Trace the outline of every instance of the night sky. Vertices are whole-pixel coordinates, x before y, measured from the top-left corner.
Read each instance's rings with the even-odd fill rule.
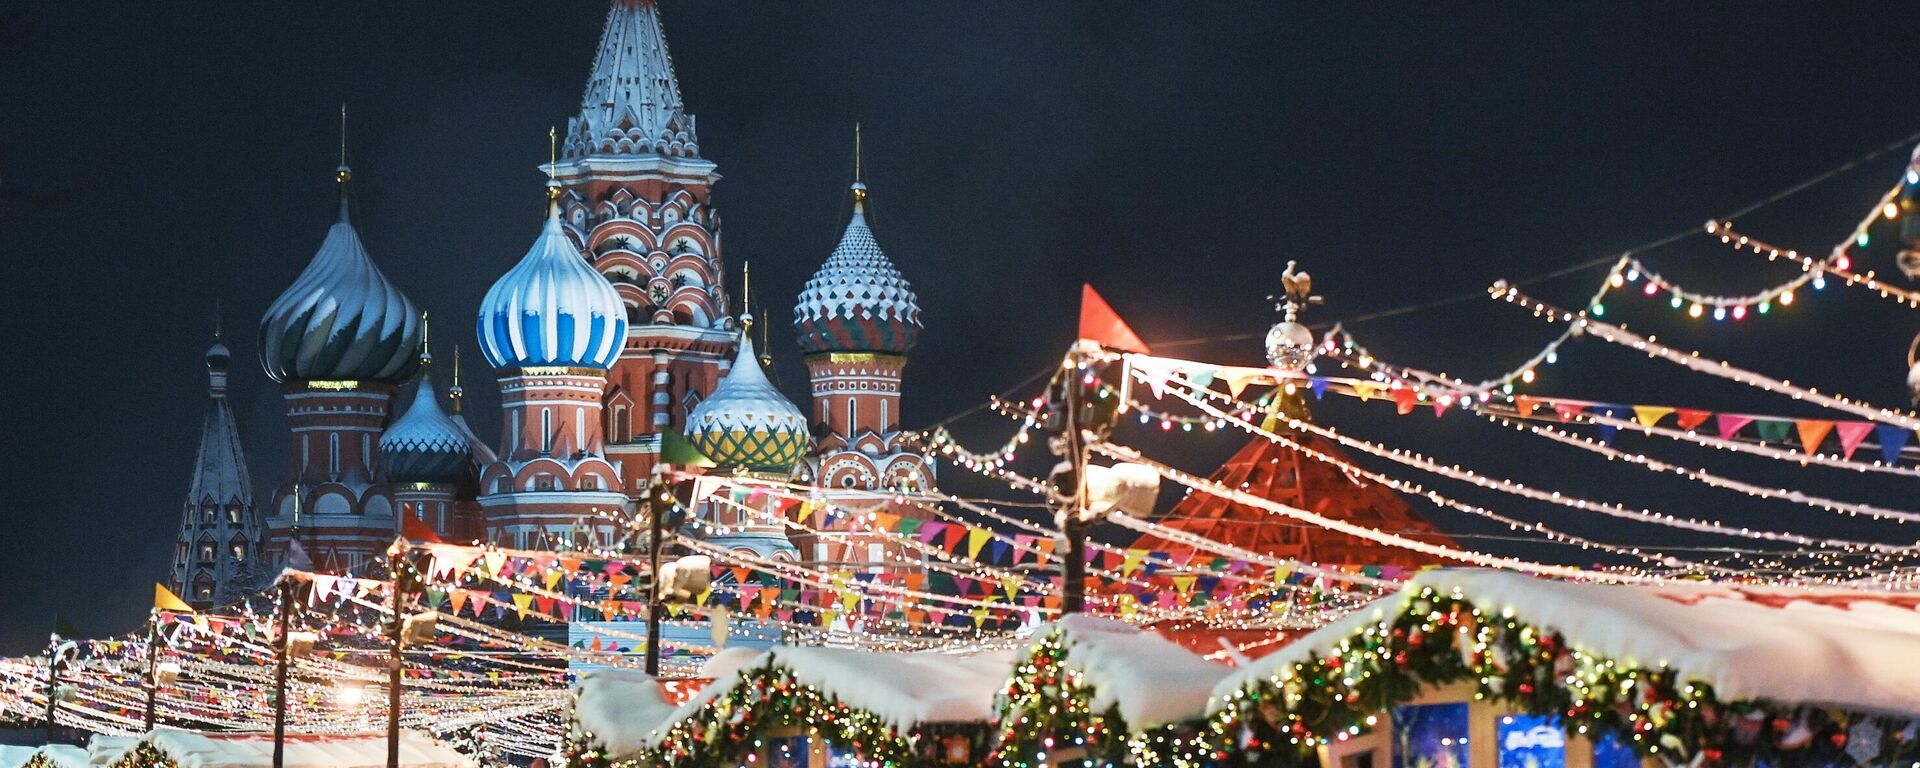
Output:
[[[926,327],[906,377],[909,427],[966,409],[1055,360],[1070,340],[1079,284],[1091,280],[1150,342],[1260,333],[1274,318],[1265,300],[1286,260],[1301,260],[1328,301],[1307,318],[1318,322],[1470,294],[1498,278],[1542,274],[1696,226],[1920,130],[1920,5],[1653,4],[1581,10],[1443,4],[754,2],[675,0],[663,10],[680,84],[707,158],[718,162],[728,264],[754,263],[756,299],[770,305],[781,381],[791,398],[804,398],[804,371],[788,333],[793,298],[843,228],[854,121],[864,122],[876,237],[919,292]],[[311,257],[331,219],[339,104],[350,103],[356,223],[381,269],[435,318],[436,354],[472,344],[472,315],[486,287],[524,253],[539,227],[547,130],[575,112],[605,12],[599,1],[552,3],[17,3],[0,12],[0,298],[5,310],[6,407],[0,409],[0,653],[36,651],[58,612],[93,636],[128,631],[143,619],[151,582],[165,578],[206,398],[202,359],[220,306],[236,365],[232,391],[260,499],[286,474],[281,397],[254,361],[257,318]],[[1390,406],[1329,400],[1317,406],[1320,422],[1544,487],[1775,529],[1913,541],[1919,533],[1704,488],[1502,430],[1466,413],[1393,417]],[[1904,352],[1920,317],[1837,285],[1764,319],[1714,325],[1622,295],[1608,316],[1758,370],[1894,406],[1906,405]],[[1499,372],[1549,339],[1554,329],[1505,304],[1475,299],[1354,326],[1386,358],[1474,377]],[[1534,387],[1541,394],[1810,416],[1807,408],[1588,340],[1573,345]],[[1905,147],[1740,221],[1751,232],[1811,252],[1840,239],[1906,162]],[[1751,480],[1900,508],[1920,508],[1911,485],[1623,436],[1620,445]],[[1796,270],[1695,237],[1647,254],[1669,275],[1707,292],[1740,293],[1784,280]],[[1620,543],[1721,544],[1442,483],[1430,485],[1515,515]],[[1484,522],[1436,511],[1431,519],[1475,548],[1581,564],[1593,556],[1498,538]],[[1156,454],[1204,471],[1239,440],[1128,434]],[[1259,360],[1258,342],[1244,339],[1163,348],[1169,353],[1244,364]],[[497,435],[496,397],[472,354],[466,377],[481,435]],[[1602,273],[1592,270],[1536,285],[1535,293],[1568,305],[1582,302]],[[998,445],[1009,425],[980,416],[961,425],[976,445]],[[1894,274],[1885,236],[1859,261]],[[942,467],[953,489],[980,491],[958,468]]]

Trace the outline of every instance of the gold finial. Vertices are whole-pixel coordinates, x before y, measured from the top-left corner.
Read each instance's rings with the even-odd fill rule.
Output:
[[[851,189],[851,196],[856,204],[863,203],[867,196],[867,190],[863,177],[862,138],[862,128],[860,123],[856,122],[854,157],[855,162],[854,179]]]
[[[770,368],[773,362],[770,352],[769,334],[770,323],[761,324],[760,352],[759,361],[763,368]],[[761,312],[766,313],[764,305]]]
[[[461,354],[461,346],[455,345],[452,373],[452,384],[449,390],[449,395],[452,405],[452,411],[456,414],[461,414],[463,394],[463,390],[460,384]]]
[[[215,325],[213,335],[217,341],[222,335],[222,313],[220,300],[216,298],[215,307]]]
[[[557,128],[550,125],[549,134],[550,153],[549,172],[549,181],[547,185],[547,195],[551,204],[550,211],[557,213],[557,202],[560,196],[560,185],[557,178]]]
[[[351,179],[351,172],[347,160],[347,105],[343,102],[340,108],[340,121],[339,162],[336,172],[336,181],[343,185]]]
[[[741,321],[744,333],[750,333],[754,320],[751,308],[751,279],[750,262],[743,262],[742,307]]]
[[[421,350],[420,357],[423,363],[431,361],[430,344],[430,329],[429,314],[426,310],[421,312],[422,331]]]

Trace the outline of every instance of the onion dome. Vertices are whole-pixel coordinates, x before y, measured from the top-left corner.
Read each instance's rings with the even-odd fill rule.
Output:
[[[477,332],[482,353],[496,370],[540,366],[578,367],[604,370],[610,368],[619,356],[627,331],[626,307],[611,284],[591,266],[562,229],[555,200],[559,187],[550,184],[549,214],[544,229],[521,261],[493,284],[480,305]]]
[[[440,408],[429,373],[431,357],[423,352],[421,356],[421,370],[413,400],[406,410],[388,426],[379,441],[380,457],[390,481],[397,483],[453,483],[464,479],[472,457],[472,449],[466,431]]]
[[[807,355],[831,352],[869,352],[904,355],[914,344],[921,329],[920,310],[910,285],[878,246],[864,216],[865,184],[856,181],[852,186],[854,201],[853,215],[836,248],[800,294],[794,310],[798,344]]]
[[[211,370],[226,371],[231,360],[231,354],[228,348],[222,343],[216,341],[206,352],[205,359],[207,367]]]
[[[421,336],[418,309],[382,273],[370,259],[348,216],[346,185],[352,174],[343,164],[338,175],[341,192],[340,215],[306,269],[271,305],[260,323],[260,358],[268,376],[276,381],[371,381],[398,384],[413,374]]]
[[[738,352],[729,373],[714,390],[688,417],[685,434],[691,444],[721,467],[746,469],[751,471],[789,473],[808,447],[808,428],[804,414],[770,383],[755,356],[751,339],[743,332]]]

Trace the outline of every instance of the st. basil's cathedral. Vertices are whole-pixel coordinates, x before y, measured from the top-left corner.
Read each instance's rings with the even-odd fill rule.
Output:
[[[795,303],[795,333],[811,379],[812,407],[804,410],[786,398],[762,370],[773,358],[756,354],[745,296],[732,297],[713,192],[718,166],[701,156],[695,118],[685,110],[654,1],[614,0],[577,116],[570,117],[549,172],[547,213],[524,256],[479,299],[475,344],[501,389],[502,433],[493,445],[476,434],[464,418],[458,354],[449,372],[432,355],[427,318],[377,266],[351,221],[351,168],[340,164],[338,216],[304,270],[268,309],[258,329],[260,365],[282,391],[291,429],[290,465],[266,503],[256,508],[225,385],[230,355],[218,340],[207,356],[211,398],[171,576],[174,589],[199,606],[225,602],[259,585],[296,543],[319,571],[352,572],[373,564],[410,514],[446,540],[484,540],[516,549],[618,541],[614,512],[632,513],[661,462],[664,432],[677,432],[725,472],[812,485],[838,507],[885,504],[883,490],[933,488],[934,464],[908,444],[901,429],[901,376],[922,324],[910,285],[878,245],[866,218],[867,189],[856,167],[851,221]],[[696,509],[692,532],[716,546],[836,569],[911,566],[904,554],[854,536],[789,537],[779,512],[727,505]],[[443,402],[434,379],[452,382]]]

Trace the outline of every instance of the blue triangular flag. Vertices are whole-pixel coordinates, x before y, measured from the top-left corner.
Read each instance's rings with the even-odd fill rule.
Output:
[[[1309,378],[1310,387],[1315,396],[1316,400],[1322,399],[1328,388],[1328,380],[1321,378]]]
[[[1187,378],[1196,386],[1202,388],[1206,388],[1210,386],[1215,379],[1216,375],[1213,369],[1202,369],[1191,372]]]
[[[1629,413],[1629,409],[1623,406],[1607,405],[1595,405],[1590,408],[1593,412],[1615,420],[1621,419]],[[1597,429],[1600,441],[1604,445],[1609,445],[1617,432],[1617,427],[1607,424],[1598,424]]]
[[[1890,465],[1898,464],[1902,450],[1909,437],[1910,433],[1907,429],[1891,425],[1876,425],[1876,436],[1885,462]]]

